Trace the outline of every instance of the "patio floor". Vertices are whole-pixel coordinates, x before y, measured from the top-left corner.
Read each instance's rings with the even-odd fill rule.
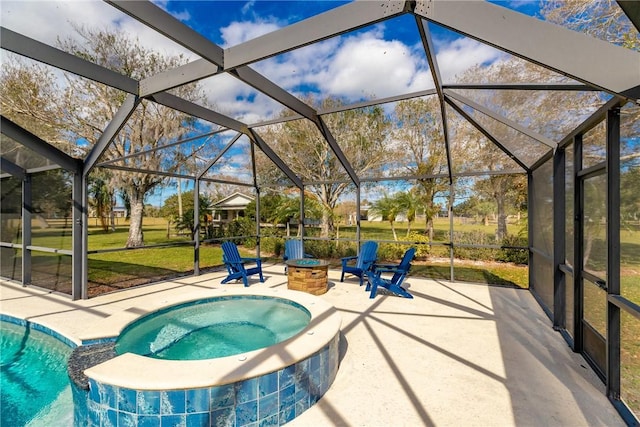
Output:
[[[320,297],[334,305],[342,316],[341,364],[333,385],[318,403],[293,421],[292,426],[619,426],[625,425],[604,394],[604,386],[581,356],[572,352],[528,291],[487,285],[442,282],[410,277],[406,283],[415,299],[379,295],[372,301],[354,278],[339,283],[340,271],[330,271],[330,290]],[[175,280],[118,292],[82,301],[74,301],[36,289],[7,284],[0,285],[0,313],[25,318],[52,328],[72,339],[80,336],[85,325],[124,310],[134,310],[154,301],[171,301],[173,296],[190,292],[206,294],[210,288],[241,287],[242,283],[220,284],[223,272]],[[265,266],[265,284],[251,279],[250,286],[287,287],[282,264]]]

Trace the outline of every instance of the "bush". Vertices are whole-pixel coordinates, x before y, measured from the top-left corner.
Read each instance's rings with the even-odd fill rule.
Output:
[[[379,261],[396,261],[402,258],[407,249],[409,249],[410,245],[403,244],[387,243],[383,243],[379,245],[377,254]]]
[[[327,259],[344,256],[337,251],[335,243],[330,241],[309,240],[304,242],[305,252],[311,254],[316,258]]]
[[[525,265],[528,264],[528,259],[529,257],[528,250],[522,249],[509,249],[505,248],[498,251],[497,258],[495,258],[499,261]],[[521,246],[526,247],[529,245],[526,237],[519,235],[507,235],[502,241],[502,246]]]
[[[495,249],[456,246],[457,244],[482,245],[495,245],[495,239],[484,232],[479,230],[475,230],[468,232],[454,231],[453,235],[454,245],[454,257],[462,259],[481,260],[491,261],[497,259],[497,254]]]
[[[417,243],[414,245],[417,249],[416,254],[416,258],[427,258],[430,252],[431,252],[431,248],[428,244],[429,240],[428,236],[422,233],[415,232],[411,232],[408,237],[407,240]]]
[[[279,257],[283,256],[284,252],[284,239],[280,237],[270,236],[266,237],[261,237],[261,251],[273,254],[275,257]]]
[[[224,225],[222,231],[222,237],[247,236],[254,236],[256,232],[256,223],[249,218],[245,217],[241,218],[238,218]],[[234,243],[243,245],[249,249],[252,249],[256,247],[256,237],[247,237],[245,238],[241,238],[231,239]]]

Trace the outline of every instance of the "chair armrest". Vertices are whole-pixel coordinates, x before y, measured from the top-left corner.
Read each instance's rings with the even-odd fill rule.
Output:
[[[396,268],[399,266],[396,264],[382,264],[374,263],[371,267],[372,270],[383,269],[387,268],[386,269]]]
[[[312,259],[315,258],[313,255],[306,253],[303,254],[304,258],[308,258]]]
[[[263,260],[260,258],[254,258],[248,257],[245,257],[241,258],[241,260],[243,263],[246,262],[260,262]]]
[[[391,272],[396,273],[394,272],[403,271],[396,266],[393,266],[389,267],[376,267],[374,270],[375,273],[380,273]]]
[[[352,261],[357,259],[357,256],[352,256],[348,257],[345,257],[341,258],[342,266],[342,268],[346,267],[349,261]]]

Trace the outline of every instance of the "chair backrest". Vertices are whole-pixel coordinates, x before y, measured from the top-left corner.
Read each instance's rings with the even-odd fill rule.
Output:
[[[285,249],[284,256],[285,260],[300,259],[304,258],[304,253],[303,242],[300,240],[286,240],[285,243]]]
[[[225,262],[232,263],[237,263],[241,262],[241,257],[238,250],[236,245],[230,241],[226,241],[222,243],[221,247],[223,251],[223,258]]]
[[[356,263],[356,267],[362,269],[363,271],[368,269],[377,259],[377,252],[378,246],[377,242],[373,241],[367,241],[362,244]]]
[[[396,272],[391,279],[391,283],[397,284],[401,284],[409,270],[411,266],[411,262],[415,256],[416,248],[411,247],[407,250],[404,255],[400,263],[397,268]]]

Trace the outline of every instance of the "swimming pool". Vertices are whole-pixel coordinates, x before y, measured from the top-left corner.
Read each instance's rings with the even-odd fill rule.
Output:
[[[68,426],[73,424],[73,399],[67,371],[67,360],[72,351],[71,343],[57,339],[56,333],[41,325],[3,315],[0,318],[0,394],[1,422],[2,426],[41,426],[64,425]]]
[[[117,425],[137,426],[154,425],[229,425],[233,426],[264,425],[282,425],[292,420],[318,401],[330,387],[337,373],[339,362],[339,338],[341,319],[335,308],[320,298],[306,293],[287,290],[236,288],[208,291],[206,297],[183,296],[181,301],[163,302],[154,307],[132,308],[98,322],[81,339],[85,342],[104,343],[110,339],[115,340],[129,325],[133,325],[142,316],[160,312],[178,304],[195,304],[215,297],[261,299],[285,299],[288,303],[303,307],[309,315],[309,323],[298,333],[274,345],[224,357],[196,360],[169,360],[153,358],[131,353],[125,353],[85,370],[89,389],[87,394],[88,426]]]
[[[221,296],[171,307],[143,317],[125,329],[118,338],[115,349],[117,354],[132,353],[154,358],[176,360],[196,360],[218,358],[246,352],[270,346],[290,338],[307,326],[310,320],[310,313],[303,307],[286,299],[246,296]]]

